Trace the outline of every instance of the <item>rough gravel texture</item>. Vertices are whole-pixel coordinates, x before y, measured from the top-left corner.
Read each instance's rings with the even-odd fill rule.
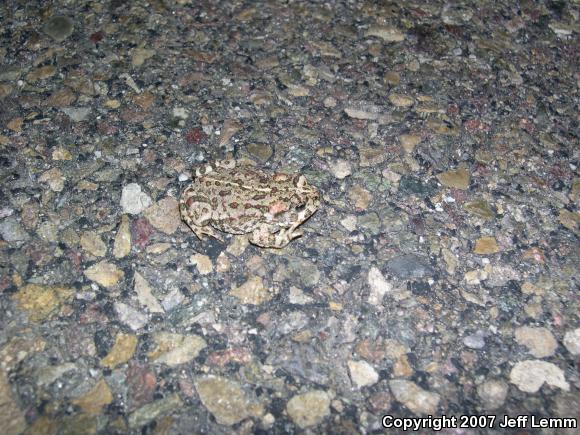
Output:
[[[493,429],[506,417],[580,418],[580,334],[578,284],[580,257],[580,190],[578,128],[578,1],[271,1],[263,2],[175,0],[29,1],[0,1],[0,426],[5,434],[224,433],[373,433],[382,431],[382,416],[497,416]],[[177,203],[195,165],[222,158],[245,160],[263,169],[304,174],[323,194],[322,207],[300,228],[305,234],[282,250],[260,249],[239,236],[199,240],[179,218]],[[491,429],[450,427],[446,433],[480,433]],[[529,421],[516,429],[534,432]]]

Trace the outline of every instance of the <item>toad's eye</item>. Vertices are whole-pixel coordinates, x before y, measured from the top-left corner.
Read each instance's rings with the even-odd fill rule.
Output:
[[[300,204],[295,207],[295,211],[300,212],[304,210],[306,205],[304,204]]]

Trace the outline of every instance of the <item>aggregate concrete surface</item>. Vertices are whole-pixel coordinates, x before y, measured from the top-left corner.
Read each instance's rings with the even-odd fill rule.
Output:
[[[442,434],[500,433],[574,433],[580,414],[578,269],[580,264],[580,191],[578,131],[579,1],[201,1],[186,0],[4,1],[0,3],[0,421],[3,434],[376,433],[402,430],[405,423],[426,434],[443,424]],[[303,174],[322,194],[321,208],[299,228],[305,234],[282,249],[259,249],[242,236],[198,239],[180,219],[177,203],[196,165],[230,157],[265,170]]]

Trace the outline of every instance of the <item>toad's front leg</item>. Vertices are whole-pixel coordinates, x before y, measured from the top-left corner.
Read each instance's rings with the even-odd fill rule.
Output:
[[[197,237],[202,241],[204,234],[217,239],[222,242],[224,241],[222,237],[216,233],[210,225],[212,221],[212,209],[210,204],[202,198],[195,195],[193,191],[188,188],[184,192],[180,200],[179,208],[182,219],[192,230]]]
[[[299,231],[295,231],[295,227],[287,228],[289,229],[283,228],[274,233],[277,227],[266,224],[262,224],[252,232],[249,238],[250,242],[258,246],[266,248],[283,248],[292,240],[303,235],[303,233]]]
[[[223,238],[210,226],[198,226],[191,222],[185,221],[191,229],[200,240],[203,240],[203,234],[207,235],[216,239],[223,243],[225,243]]]

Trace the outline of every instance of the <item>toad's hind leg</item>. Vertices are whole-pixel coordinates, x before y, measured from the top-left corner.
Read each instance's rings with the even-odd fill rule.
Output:
[[[211,221],[211,213],[208,209],[208,212],[204,214],[201,214],[195,218],[189,214],[187,206],[185,202],[181,202],[179,208],[180,206],[180,212],[182,219],[191,229],[197,237],[201,240],[203,240],[203,236],[204,234],[214,238],[222,242],[224,242],[223,238],[218,234],[217,234],[213,228],[209,225]]]
[[[289,242],[295,238],[302,236],[302,232],[296,231],[294,227],[288,229],[284,228],[275,233],[271,232],[272,229],[276,230],[267,224],[263,224],[256,228],[249,237],[250,242],[258,246],[266,248],[284,248]]]

